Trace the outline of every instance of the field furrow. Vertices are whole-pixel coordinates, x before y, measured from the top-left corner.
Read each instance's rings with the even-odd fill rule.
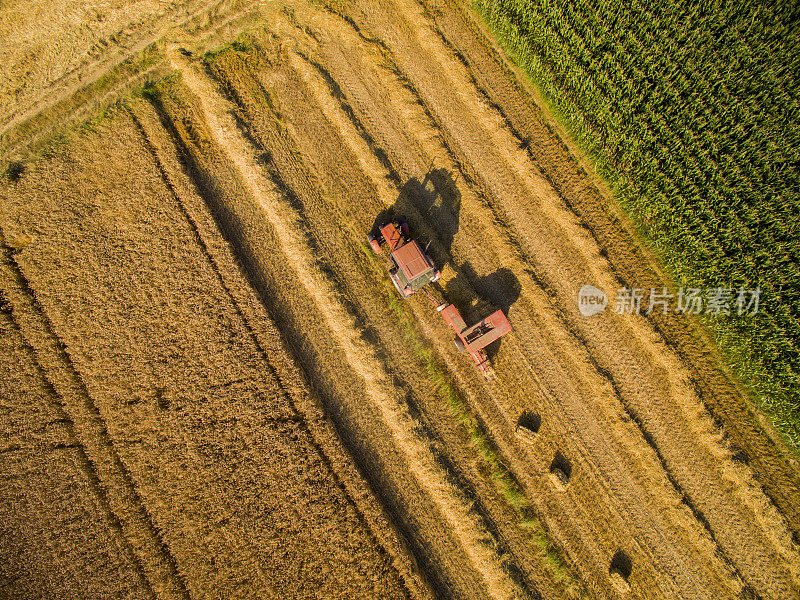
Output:
[[[87,480],[96,482],[97,488],[106,488],[113,518],[120,523],[125,540],[136,550],[134,564],[143,571],[146,584],[151,593],[170,598],[187,598],[188,594],[177,568],[174,558],[166,546],[147,509],[143,504],[129,473],[112,441],[105,421],[89,394],[85,383],[74,367],[63,342],[55,333],[52,325],[36,299],[30,285],[12,252],[4,243],[3,250],[5,260],[2,266],[4,288],[16,310],[16,317],[23,331],[27,332],[26,342],[35,350],[37,360],[53,388],[53,393],[61,397],[65,417],[76,426],[76,445],[86,453],[87,461],[79,463]]]
[[[0,500],[25,507],[4,526],[0,594],[10,597],[277,598],[498,599],[625,598],[782,600],[800,595],[799,467],[720,362],[705,334],[693,320],[676,314],[624,314],[611,303],[601,315],[581,316],[577,292],[587,283],[605,291],[673,285],[616,207],[612,196],[465,4],[454,0],[204,1],[156,7],[140,1],[113,24],[91,28],[76,38],[82,53],[98,32],[127,26],[108,49],[98,46],[20,88],[14,106],[0,113],[0,155],[18,158],[26,146],[38,156],[10,165],[0,190],[0,345],[12,352],[0,361]],[[401,300],[386,274],[393,258],[372,252],[365,235],[401,214],[442,275],[425,293]],[[485,378],[453,343],[453,332],[435,308],[452,302],[470,325],[501,308],[514,330],[487,348],[494,374]],[[578,17],[557,27],[556,11],[544,8],[535,16],[560,45],[588,43],[592,25]],[[619,85],[628,63],[616,54],[603,85]],[[120,102],[77,129],[67,126],[119,98]],[[686,176],[696,182],[714,171],[709,159]],[[665,115],[662,125],[676,148],[683,143]],[[42,495],[50,484],[63,496],[48,507]],[[14,538],[29,515],[32,531]]]
[[[479,399],[480,404],[478,408],[485,421],[493,422],[493,426],[504,432],[495,438],[503,448],[513,448],[505,453],[513,463],[518,465],[517,472],[525,474],[529,470],[525,463],[517,460],[517,456],[525,453],[513,443],[515,439],[514,432],[517,417],[524,409],[532,407],[532,398],[523,396],[516,398],[516,404],[506,405],[506,409],[494,405],[500,397],[506,402],[515,402],[509,396],[509,391],[502,386],[498,389],[491,390],[482,385],[474,385],[474,377],[470,396]],[[472,244],[466,254],[469,258],[473,269],[477,268],[482,271],[496,264],[513,265],[515,261],[513,254],[507,250],[498,257],[497,253],[491,256],[488,249],[494,245],[490,240],[480,246],[481,250],[476,250],[476,246]],[[392,114],[399,112],[406,116],[406,122],[424,122],[425,118],[423,114],[414,115],[410,113],[413,102],[409,102],[403,106],[393,106],[378,110],[373,106],[366,106],[371,114],[379,118],[384,114]],[[461,223],[464,228],[464,216],[467,212],[468,208],[480,211],[480,208],[475,208],[475,204],[481,205],[471,193],[465,192],[460,196],[461,210]],[[423,166],[426,162],[430,165],[431,156],[435,157],[437,165],[447,160],[447,154],[440,145],[427,143],[428,147],[432,154],[427,155],[428,161],[423,160],[417,161]],[[399,159],[393,163],[397,168],[397,172],[413,172],[413,156],[410,161]],[[342,128],[342,115],[337,116],[335,112],[331,113],[331,97],[326,100],[324,96],[319,96],[321,103],[327,104],[328,108],[327,114],[332,114],[331,121],[339,123]],[[386,147],[386,155],[393,157],[401,155],[404,151],[403,147],[389,143]],[[417,125],[418,139],[430,139],[436,137],[436,133],[431,131],[424,132],[421,125]],[[523,389],[534,388],[538,384],[530,377],[529,380],[515,386]],[[420,317],[423,321],[429,321],[432,325],[436,322],[430,316],[425,314],[427,307],[423,305]],[[311,148],[312,143],[310,140],[304,152],[306,156],[313,157],[315,152]],[[585,533],[591,525],[591,520],[584,514],[583,529]],[[363,97],[352,98],[354,105],[363,106],[366,101]],[[381,131],[369,132],[378,138],[383,135],[391,135],[391,132]],[[349,95],[353,90],[349,86],[341,85],[342,93]],[[354,131],[343,131],[344,139],[352,140]],[[395,99],[402,96],[402,92],[394,89],[391,98]],[[481,215],[486,219],[482,222],[490,221],[492,216],[483,210]],[[353,73],[344,74],[340,72],[336,75],[342,75],[342,79],[336,80],[349,82],[347,76]],[[463,290],[473,299],[479,296],[473,291]],[[465,227],[474,232],[479,226],[473,227],[470,220]],[[358,65],[359,72],[365,72],[369,70],[368,66]],[[366,85],[356,86],[356,91],[366,89]],[[575,538],[572,545],[581,543],[579,538]],[[344,55],[341,51],[334,54],[335,57]],[[316,86],[319,95],[325,92],[319,92],[319,81]],[[411,212],[404,205],[403,209],[410,214]],[[428,214],[422,217],[430,219],[432,215]],[[528,475],[522,475],[523,479],[529,480]],[[481,222],[479,218],[475,220],[476,225]],[[583,512],[580,508],[576,508],[579,514]],[[341,32],[337,39],[343,39]],[[384,86],[389,85],[384,78]],[[506,440],[511,440],[511,447]],[[378,166],[373,165],[372,171]],[[365,162],[364,158],[358,162]],[[581,421],[585,420],[581,414]],[[331,29],[330,24],[326,29]],[[420,211],[423,215],[426,211]],[[414,220],[415,226],[418,220]],[[498,304],[502,306],[502,300]],[[437,340],[440,344],[443,340]],[[401,137],[396,134],[396,138]],[[606,446],[605,451],[609,450]],[[454,246],[458,245],[457,241]],[[502,289],[499,293],[503,293]],[[523,297],[527,295],[523,293]]]
[[[612,320],[602,321],[603,333],[592,331],[591,321],[575,321],[569,325],[583,327],[585,339],[615,340],[602,348],[591,348],[604,364],[638,415],[643,415],[647,430],[675,475],[675,479],[705,520],[702,524],[711,532],[722,552],[749,585],[763,595],[791,593],[796,587],[796,565],[786,572],[786,561],[793,562],[788,534],[773,536],[771,532],[787,527],[778,514],[773,512],[764,529],[758,517],[765,503],[760,491],[750,494],[751,487],[733,499],[720,493],[732,478],[733,463],[717,459],[724,454],[710,430],[711,423],[693,392],[683,365],[647,326],[633,320],[622,327]],[[562,305],[572,302],[583,281],[599,282],[606,290],[615,287],[611,273],[601,254],[558,197],[530,166],[519,141],[510,137],[500,117],[482,103],[462,71],[463,67],[440,46],[428,26],[414,23],[403,36],[387,35],[385,39],[399,68],[406,73],[466,161],[476,169],[490,202],[501,208],[500,217],[513,226],[514,234],[539,280],[545,280]],[[369,12],[370,35],[397,30],[400,22],[425,15],[408,2],[393,16],[390,9]],[[579,419],[585,409],[585,394],[562,395],[561,404],[573,402],[576,429],[583,434],[585,444],[596,444],[604,432],[593,425],[603,421],[601,417]],[[610,442],[592,451],[595,464],[613,458]],[[743,551],[745,538],[764,549],[757,563],[751,560],[753,550]],[[639,494],[632,491],[624,505],[635,502]],[[427,55],[439,64],[428,67],[422,57]],[[625,476],[620,465],[606,468]],[[620,487],[613,492],[614,497],[625,498]],[[540,358],[532,364],[554,364]],[[685,462],[687,452],[695,454],[689,463]],[[380,17],[392,20],[393,25],[379,21]],[[624,382],[636,382],[634,387],[626,388]],[[609,409],[612,415],[620,409],[612,405]],[[763,570],[774,556],[770,571]],[[556,373],[549,375],[557,382],[561,375]],[[694,426],[694,437],[686,437]],[[452,93],[442,94],[450,85]],[[652,554],[660,554],[656,544]],[[655,374],[652,387],[646,387]]]
[[[115,592],[122,598],[152,598],[156,596],[134,546],[126,537],[129,527],[124,527],[109,503],[109,496],[89,455],[80,442],[78,432],[60,397],[37,360],[36,352],[23,338],[10,306],[6,305],[0,316],[2,336],[2,400],[3,430],[0,475],[6,486],[2,526],[3,567],[0,587],[7,598],[30,598],[42,593],[57,595],[67,589],[74,598],[108,596]],[[62,547],[64,538],[69,539],[69,548]],[[46,589],[38,588],[47,579]],[[24,398],[18,393],[26,389]],[[43,577],[50,570],[54,575]],[[23,310],[17,304],[14,311]]]
[[[487,542],[489,535],[483,528],[478,517],[469,513],[469,505],[452,486],[422,437],[416,431],[419,427],[400,401],[392,383],[392,377],[369,344],[365,343],[358,326],[318,266],[313,247],[309,246],[302,225],[303,217],[294,211],[288,199],[275,192],[284,191],[281,186],[300,186],[305,200],[314,199],[314,182],[297,167],[289,167],[278,187],[255,161],[256,151],[238,131],[236,124],[227,114],[224,101],[218,96],[218,92],[187,64],[180,69],[184,80],[199,99],[203,110],[203,116],[213,139],[219,144],[227,160],[233,164],[251,196],[257,199],[257,206],[263,210],[266,224],[273,230],[278,247],[297,274],[298,282],[307,292],[313,310],[320,313],[324,330],[329,336],[328,343],[335,343],[346,358],[346,365],[356,379],[363,382],[363,398],[378,411],[381,423],[387,428],[400,459],[395,468],[411,477],[419,491],[417,502],[430,502],[454,537],[454,541],[467,560],[468,568],[475,569],[483,583],[478,589],[460,574],[461,582],[456,585],[462,595],[470,588],[473,596],[483,587],[488,597],[517,597],[514,584],[501,567],[495,552]],[[279,160],[292,160],[289,154]],[[276,154],[284,148],[274,148]],[[427,537],[429,532],[419,532]]]
[[[345,458],[336,458],[337,447],[323,422],[305,423],[306,415],[315,414],[308,401],[302,415],[292,408],[291,396],[308,396],[269,321],[253,319],[260,332],[256,336],[220,278],[221,269],[198,238],[198,221],[191,222],[168,185],[134,121],[123,112],[114,117],[117,138],[105,151],[118,153],[122,147],[137,149],[116,176],[122,190],[135,188],[149,208],[120,200],[107,203],[90,186],[104,184],[90,175],[94,165],[83,163],[70,175],[83,192],[69,202],[73,211],[48,213],[57,224],[39,219],[43,196],[32,202],[29,196],[4,197],[3,225],[11,223],[12,239],[22,249],[17,258],[63,346],[86,388],[69,416],[81,426],[89,448],[95,443],[107,453],[119,453],[118,462],[99,463],[98,478],[110,490],[111,504],[159,597],[169,594],[168,580],[150,564],[170,556],[191,597],[251,597],[253,593],[271,597],[337,596],[345,585],[350,596],[416,597],[409,587],[419,586],[389,533],[374,534],[386,521]],[[153,552],[148,551],[148,529],[135,532],[137,509],[150,517],[161,538]],[[168,224],[172,236],[155,246],[136,232]],[[58,240],[56,255],[49,254],[49,246],[24,243],[20,226],[42,239]],[[69,370],[39,358],[56,379],[69,377]],[[87,397],[97,406],[95,416],[77,420],[88,405]],[[116,484],[111,466],[120,467],[126,480]],[[145,326],[133,336],[128,329],[130,319]],[[115,496],[135,498],[136,506],[128,507]],[[33,336],[36,324],[29,321],[22,329]],[[226,278],[241,278],[231,263]],[[74,268],[94,267],[79,277]],[[111,227],[95,219],[101,215],[110,219]],[[345,573],[345,578],[329,577],[328,572]],[[208,299],[197,290],[214,290]],[[174,315],[188,309],[194,317]],[[172,311],[172,321],[161,320]]]
[[[207,255],[238,314],[272,374],[279,379],[292,406],[293,416],[277,417],[278,422],[295,422],[304,426],[314,446],[332,472],[337,485],[357,508],[360,521],[369,529],[378,548],[389,555],[404,578],[404,583],[419,596],[421,582],[411,574],[414,568],[401,549],[401,543],[382,510],[371,495],[365,493],[358,485],[360,477],[351,464],[340,458],[346,454],[330,425],[306,390],[298,375],[287,363],[287,357],[278,341],[270,333],[269,319],[255,298],[252,290],[246,286],[241,278],[220,266],[234,264],[230,249],[216,233],[214,221],[204,209],[201,198],[191,191],[191,183],[185,172],[179,168],[178,154],[166,131],[161,127],[156,113],[142,103],[131,106],[135,120],[155,157],[163,177],[192,224],[199,243]]]

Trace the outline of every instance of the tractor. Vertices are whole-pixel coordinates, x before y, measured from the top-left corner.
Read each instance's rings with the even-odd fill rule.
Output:
[[[381,243],[385,243],[389,251],[389,275],[394,285],[403,298],[407,298],[428,284],[437,281],[441,274],[435,267],[433,261],[410,235],[410,229],[406,219],[401,216],[395,221],[391,221],[382,225],[366,236],[375,254],[382,254]]]
[[[456,334],[454,341],[456,346],[460,351],[468,353],[480,371],[488,378],[492,375],[492,368],[484,348],[513,329],[502,310],[497,310],[474,325],[468,326],[458,310],[453,304],[442,302],[425,286],[438,280],[441,274],[435,267],[433,261],[411,236],[407,220],[402,216],[377,227],[366,237],[375,254],[382,254],[382,243],[386,244],[389,250],[388,267],[390,278],[397,290],[406,299],[417,291],[422,290],[445,320],[454,330]]]

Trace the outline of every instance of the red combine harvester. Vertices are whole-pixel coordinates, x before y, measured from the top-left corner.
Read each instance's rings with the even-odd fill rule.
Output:
[[[390,222],[378,227],[378,233],[370,233],[367,238],[375,254],[382,254],[381,243],[385,242],[389,248],[389,275],[399,293],[405,298],[422,289],[446,321],[456,332],[455,344],[459,350],[467,352],[484,375],[488,377],[492,374],[491,365],[484,349],[490,344],[513,329],[502,310],[498,310],[474,325],[468,327],[456,307],[451,304],[439,302],[433,294],[425,286],[438,280],[441,275],[430,258],[411,237],[408,223],[404,217],[399,217],[396,222]]]
[[[476,324],[468,327],[456,307],[450,303],[436,307],[445,320],[456,332],[455,344],[459,350],[467,352],[471,357],[481,372],[488,376],[491,374],[491,366],[484,348],[507,333],[511,331],[512,327],[507,318],[501,310],[496,311]]]
[[[399,293],[406,299],[427,284],[438,280],[441,274],[435,268],[432,260],[423,252],[418,243],[411,238],[408,224],[404,217],[399,217],[396,223],[390,222],[381,226],[378,234],[370,233],[367,238],[375,254],[382,254],[381,241],[385,242],[390,250],[389,259],[392,263],[389,269],[389,275]]]

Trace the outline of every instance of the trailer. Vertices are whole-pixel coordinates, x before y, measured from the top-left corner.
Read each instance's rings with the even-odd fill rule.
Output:
[[[444,319],[455,331],[454,343],[459,350],[468,353],[480,371],[487,376],[491,374],[491,365],[485,350],[487,346],[512,330],[512,327],[502,310],[497,310],[477,323],[471,326],[467,326],[458,309],[452,304],[443,304],[437,308]]]

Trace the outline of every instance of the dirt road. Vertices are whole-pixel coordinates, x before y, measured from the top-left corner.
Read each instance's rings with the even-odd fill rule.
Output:
[[[232,47],[200,56],[201,44],[163,39],[163,69],[175,73],[112,118],[0,191],[10,325],[45,371],[65,378],[53,391],[74,423],[80,461],[97,465],[101,518],[117,541],[120,569],[156,596],[199,596],[209,580],[232,596],[295,594],[316,584],[328,598],[356,592],[400,597],[505,598],[791,598],[800,594],[800,477],[796,464],[719,366],[696,324],[674,316],[601,314],[587,319],[578,312],[577,291],[586,283],[610,291],[622,286],[649,288],[669,283],[527,90],[466,9],[456,2],[338,2],[326,9],[301,2],[261,5],[257,24]],[[368,252],[363,236],[386,211],[404,214],[443,272],[439,290],[472,321],[499,306],[515,328],[491,353],[497,377],[487,382],[451,344],[451,332],[424,297],[399,305],[380,261]],[[502,465],[523,500],[510,498],[492,473],[492,459]],[[132,163],[100,176],[103,161]],[[110,250],[91,237],[101,227]],[[250,7],[228,6],[227,20]],[[292,465],[305,465],[297,481]],[[177,488],[167,482],[182,471]]]

